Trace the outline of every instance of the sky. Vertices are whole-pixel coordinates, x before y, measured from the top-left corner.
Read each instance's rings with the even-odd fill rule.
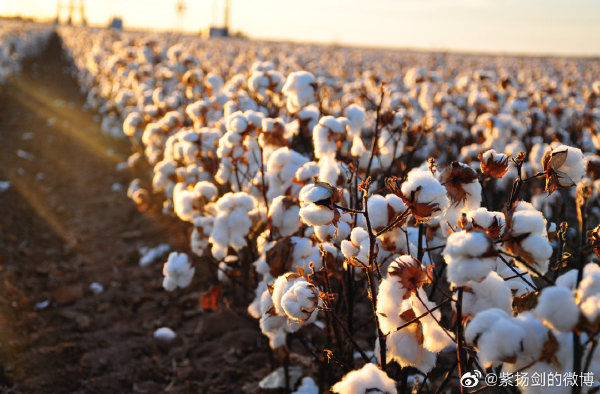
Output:
[[[546,54],[600,56],[600,0],[294,0],[231,0],[231,30],[243,32],[253,38],[419,49],[522,54]],[[224,0],[184,0],[188,12],[180,19],[175,12],[177,0],[86,0],[85,5],[87,20],[93,25],[106,25],[111,16],[122,16],[125,27],[171,30],[181,29],[192,32],[199,31],[212,23],[220,24],[223,19]],[[57,11],[57,0],[5,0],[0,3],[0,14],[29,16],[39,18],[54,18]],[[58,0],[64,5],[63,15],[70,0]]]

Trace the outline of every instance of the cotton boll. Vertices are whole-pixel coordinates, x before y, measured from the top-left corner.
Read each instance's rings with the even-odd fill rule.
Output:
[[[343,377],[342,380],[331,387],[331,391],[335,393],[346,394],[361,394],[371,392],[377,392],[393,394],[397,394],[396,386],[396,382],[387,376],[387,374],[378,368],[375,364],[367,363],[359,370],[355,370],[350,372]]]
[[[506,280],[505,278],[504,282],[507,285],[511,292],[515,297],[521,296],[527,293],[536,290],[524,281],[526,281],[529,283],[534,283],[530,275],[526,273],[528,271],[521,270],[517,268],[513,267],[514,271],[509,267],[501,261],[497,265],[496,271],[500,277],[507,278],[511,277],[513,279]],[[516,275],[520,275],[520,277],[513,277]]]
[[[420,320],[423,330],[423,347],[433,353],[438,353],[453,343],[452,340],[446,331],[438,323],[441,319],[441,310],[433,310],[436,306],[433,302],[429,301],[427,294],[421,287],[417,291],[421,300],[414,294],[411,294],[410,301],[411,306],[416,316],[423,316]]]
[[[212,244],[211,252],[216,259],[224,259],[227,255],[227,250],[229,246],[233,247],[236,251],[242,249],[246,244],[245,238],[249,231],[252,224],[249,212],[256,208],[257,204],[256,199],[248,194],[243,192],[237,193],[227,193],[220,198],[216,203],[217,214],[214,220],[213,227],[209,240]]]
[[[298,231],[300,227],[300,223],[299,216],[300,208],[295,201],[284,196],[279,196],[274,199],[269,210],[269,219],[271,224],[278,235],[282,237],[290,236]]]
[[[474,228],[483,230],[492,238],[498,238],[504,233],[505,225],[505,215],[501,212],[497,212],[489,211],[485,208],[482,207],[475,210],[473,210],[467,213],[467,220],[472,224]]]
[[[547,178],[546,187],[546,191],[550,193],[558,187],[565,188],[575,185],[585,176],[586,172],[582,153],[580,149],[574,147],[563,145],[559,145],[550,150],[546,151],[542,159],[542,165]]]
[[[334,211],[328,208],[312,204],[304,207],[300,208],[299,213],[302,221],[308,225],[317,226],[322,226],[330,224],[334,218]]]
[[[449,201],[446,195],[446,190],[429,170],[413,169],[408,173],[407,180],[401,185],[401,192],[406,199],[412,199],[412,205],[427,207],[431,210],[431,214],[426,217],[419,217],[417,219],[438,218],[449,205]],[[415,209],[411,209],[414,216],[417,213]]]
[[[316,309],[319,303],[318,292],[314,285],[304,280],[297,280],[284,294],[281,299],[281,305],[287,317],[296,322],[304,322],[308,320]]]
[[[537,269],[543,274],[547,272],[549,259],[552,254],[552,247],[546,237],[534,234],[527,237],[521,242],[521,248],[532,257],[536,264]],[[516,265],[525,270],[527,267],[523,265],[517,260]]]
[[[314,152],[315,158],[320,159],[327,157],[335,157],[340,142],[344,139],[345,135],[344,123],[338,117],[337,119],[332,116],[325,116],[320,119],[318,124],[313,128],[313,136]]]
[[[163,265],[163,274],[165,277],[163,281],[163,287],[168,291],[173,291],[178,287],[185,288],[190,284],[196,269],[192,267],[188,259],[188,256],[184,253],[171,252],[166,263]]]
[[[585,317],[589,322],[595,323],[600,316],[600,294],[587,297],[580,305],[581,311]]]
[[[462,310],[463,314],[473,316],[482,311],[493,308],[501,309],[508,314],[512,314],[512,297],[511,290],[500,276],[494,272],[490,272],[484,280],[480,282],[472,281],[467,284],[468,290],[463,293],[463,299]]]
[[[535,309],[535,315],[545,320],[551,327],[559,331],[567,332],[572,330],[579,319],[579,309],[575,302],[575,298],[569,289],[557,286],[552,286],[542,290],[538,299],[538,303]]]
[[[199,181],[194,187],[194,192],[203,197],[207,201],[213,201],[216,196],[218,191],[216,187],[213,183],[206,181]]]
[[[198,199],[196,194],[192,191],[186,189],[182,183],[177,183],[173,191],[173,198],[174,210],[177,216],[183,221],[192,222],[195,214],[199,213],[195,208]]]
[[[342,173],[340,166],[337,161],[333,156],[325,156],[319,160],[319,179],[330,184],[335,185],[340,184],[339,180]]]
[[[191,249],[196,255],[201,256],[203,255],[208,246],[208,242],[209,236],[212,232],[213,228],[214,218],[209,216],[208,217],[196,216],[194,220],[194,229],[191,235],[190,240],[190,245]]]
[[[350,241],[342,241],[341,246],[342,253],[344,254],[345,258],[350,259],[353,257],[356,257],[364,263],[368,262],[368,246],[369,238],[367,231],[359,227],[355,227],[351,232],[350,237]],[[352,253],[356,252],[356,254]]]
[[[385,227],[388,223],[388,204],[386,198],[380,195],[375,195],[369,196],[368,203],[369,216],[373,229],[379,230]]]
[[[381,281],[377,301],[377,305],[376,309],[381,331],[385,334],[388,334],[395,331],[406,322],[399,316],[407,290],[403,287],[401,282],[392,278],[387,277]]]
[[[273,307],[272,296],[266,288],[260,297],[260,312],[261,316],[259,321],[259,325],[261,329],[261,332],[269,338],[270,346],[272,349],[276,349],[280,347],[285,346],[286,342],[287,333],[285,329],[287,320],[286,316],[280,316],[271,312],[271,308]]]
[[[495,267],[495,249],[493,244],[489,238],[483,232],[473,231],[470,232],[464,231],[452,233],[448,238],[446,246],[443,252],[444,258],[448,264],[447,277],[453,286],[465,286],[469,280],[478,281],[485,277]]]
[[[299,275],[292,273],[288,273],[277,278],[274,283],[272,296],[273,304],[277,315],[287,317],[289,323],[297,325],[315,322],[318,310],[317,309],[321,302],[318,296],[318,291],[315,286]]]
[[[287,97],[286,105],[289,112],[292,113],[296,113],[309,104],[315,101],[315,87],[316,81],[314,77],[311,73],[304,71],[292,72],[287,78],[282,90],[282,91]]]
[[[545,234],[546,230],[546,221],[542,213],[536,210],[530,203],[524,202],[519,202],[514,213],[512,218],[511,235],[516,237],[520,235],[529,233],[540,234]]]
[[[411,366],[415,367],[424,373],[428,373],[434,367],[436,359],[436,354],[425,349],[419,344],[416,332],[417,326],[413,324],[401,330],[393,332],[387,336],[386,340],[387,348],[387,354],[388,362],[395,361],[401,366]]]
[[[364,109],[358,105],[352,104],[344,109],[345,115],[349,122],[348,125],[348,131],[352,137],[359,137],[361,133],[362,128],[365,124],[366,120],[366,113]]]
[[[475,316],[467,326],[465,330],[465,339],[467,342],[475,345],[479,351],[479,355],[484,367],[488,367],[505,359],[514,357],[521,352],[521,344],[525,336],[525,330],[513,321],[505,311],[496,308],[492,308],[481,312]]]
[[[598,266],[592,263],[586,265],[584,270],[584,274],[582,279],[577,290],[577,298],[580,300],[585,300],[590,297],[600,294],[600,270]]]

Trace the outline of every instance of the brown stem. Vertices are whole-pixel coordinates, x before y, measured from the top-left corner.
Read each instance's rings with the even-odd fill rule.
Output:
[[[369,298],[371,301],[372,310],[375,320],[380,348],[380,365],[381,369],[385,372],[387,367],[386,352],[386,340],[384,335],[381,330],[378,319],[376,309],[376,301],[375,284],[373,276],[373,270],[369,267],[366,271],[368,280],[368,284]]]
[[[464,359],[463,338],[462,311],[462,301],[464,288],[459,286],[458,290],[456,306],[456,331],[457,351],[458,373],[459,381],[462,376],[464,371],[464,365],[465,357]],[[461,394],[465,394],[467,392],[461,384],[460,388]]]
[[[382,83],[380,90],[381,90],[379,103],[377,107],[375,128],[371,144],[371,150],[366,172],[365,178],[369,177],[375,152],[377,145],[379,136],[380,126],[381,110],[383,102],[384,96],[384,88]]]

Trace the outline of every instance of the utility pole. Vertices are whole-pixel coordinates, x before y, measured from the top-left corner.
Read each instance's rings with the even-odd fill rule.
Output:
[[[177,23],[176,30],[183,30],[183,18],[187,9],[187,7],[184,1],[185,0],[178,0],[175,7],[176,9],[177,19]]]
[[[84,0],[80,0],[79,6],[79,10],[81,23],[82,26],[87,26],[87,20],[85,16]]]

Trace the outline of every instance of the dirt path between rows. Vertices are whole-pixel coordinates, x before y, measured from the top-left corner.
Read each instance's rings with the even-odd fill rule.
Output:
[[[61,55],[60,43],[56,36],[42,56],[27,63],[22,75],[0,89],[0,181],[10,181],[11,186],[0,194],[0,386],[3,392],[26,393],[65,393],[252,392],[257,390],[257,381],[272,369],[265,339],[261,336],[256,322],[244,315],[243,308],[204,312],[200,309],[199,296],[212,282],[214,273],[199,266],[191,288],[168,293],[161,288],[162,260],[144,268],[139,266],[139,247],[169,243],[174,250],[186,250],[189,229],[176,220],[156,213],[140,214],[124,193],[132,174],[116,170],[116,164],[126,159],[128,151],[127,143],[103,137],[92,113],[81,110],[84,100]],[[170,326],[179,336],[170,344],[161,343],[153,338],[154,330],[162,326]],[[96,296],[89,288],[92,282],[99,282],[105,290]]]

